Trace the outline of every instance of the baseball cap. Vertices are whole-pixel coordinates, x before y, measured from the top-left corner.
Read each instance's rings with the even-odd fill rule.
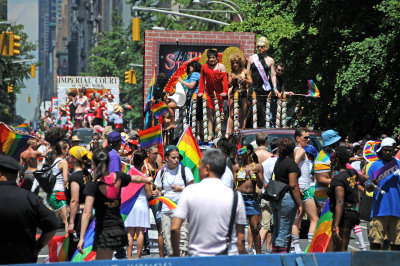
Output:
[[[165,155],[167,156],[170,152],[176,150],[174,151],[178,151],[180,159],[181,161],[183,158],[183,157],[179,152],[179,150],[177,146],[173,145],[168,145],[165,149]]]
[[[122,138],[120,133],[115,131],[111,132],[108,136],[107,139],[109,143],[114,143],[122,141]]]
[[[396,141],[392,138],[388,137],[383,139],[379,148],[377,151],[378,152],[380,152],[383,147],[392,147],[394,148],[396,144]]]
[[[341,138],[336,131],[330,129],[322,133],[323,145],[323,147],[326,147],[331,145],[339,141]]]
[[[312,145],[308,145],[304,147],[305,152],[311,154],[315,159],[318,155],[318,150]]]

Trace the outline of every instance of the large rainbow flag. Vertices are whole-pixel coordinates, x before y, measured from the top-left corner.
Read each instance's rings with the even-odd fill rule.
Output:
[[[317,86],[316,85],[313,81],[314,80],[308,80],[308,85],[309,91],[307,97],[320,97],[320,93]]]
[[[188,126],[182,135],[177,145],[179,151],[183,158],[181,162],[184,166],[189,168],[192,172],[194,177],[194,182],[200,182],[199,169],[199,165],[201,157],[202,159],[202,154],[200,150],[199,146],[195,138],[192,133],[192,130],[190,126]]]
[[[12,157],[18,161],[20,160],[20,154],[28,148],[29,146],[27,143],[28,139],[33,137],[29,135],[19,134],[10,128],[5,124],[1,122],[0,123],[0,150],[6,154],[7,155]]]
[[[133,207],[140,193],[141,189],[143,189],[144,185],[143,183],[139,184],[135,183],[130,183],[129,185],[121,189],[121,204],[120,211],[122,218],[124,221],[129,214]],[[71,260],[73,262],[77,262],[88,261],[93,260],[96,252],[92,251],[94,238],[95,218],[90,225],[85,235],[84,240],[84,244],[83,248],[84,254],[80,254],[78,250],[76,250]],[[134,175],[139,175],[144,176],[144,174],[131,165],[123,169],[129,169],[127,174]]]
[[[161,127],[162,126],[158,125],[151,128],[141,131],[138,132],[140,140],[140,147],[143,149],[147,149],[154,145],[161,144],[162,144],[162,140]]]
[[[145,108],[144,109],[145,116],[144,129],[148,129],[150,127],[151,123],[151,118],[150,105],[150,101],[153,96],[154,86],[156,82],[156,69],[157,65],[155,65],[154,68],[152,78],[150,83],[148,95]]]
[[[333,220],[332,212],[330,212],[329,205],[329,197],[325,202],[325,204],[320,216],[313,238],[310,244],[307,248],[305,252],[308,253],[322,252],[323,253],[325,252],[331,237],[332,233],[331,229]]]

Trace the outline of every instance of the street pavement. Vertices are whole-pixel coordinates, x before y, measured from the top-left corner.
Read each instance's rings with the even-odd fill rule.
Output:
[[[142,256],[143,259],[148,258],[159,258],[158,250],[157,237],[157,232],[155,229],[155,225],[154,220],[151,214],[151,221],[152,227],[149,231],[149,235],[150,241],[151,246],[150,255]],[[364,241],[368,250],[370,250],[369,246],[367,226],[368,222],[362,220],[360,224],[363,233]],[[349,251],[360,251],[359,243],[355,237],[353,231],[352,233],[349,245]],[[47,245],[39,254],[38,263],[43,263],[47,257],[49,253]],[[300,239],[300,246],[303,251],[305,250],[308,244],[307,239]],[[64,235],[64,229],[60,228],[55,235]],[[136,245],[134,242],[133,257],[136,260]],[[262,253],[266,254],[266,248],[265,243],[262,249]],[[246,241],[247,244],[247,238]]]

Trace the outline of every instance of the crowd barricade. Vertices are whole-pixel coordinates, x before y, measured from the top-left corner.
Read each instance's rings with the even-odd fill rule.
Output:
[[[386,251],[360,251],[358,252],[341,252],[293,254],[272,254],[229,256],[198,257],[172,258],[145,258],[138,260],[116,260],[102,261],[82,262],[88,266],[102,266],[104,265],[117,266],[201,266],[205,265],[210,266],[231,265],[252,266],[256,265],[293,266],[344,266],[387,265],[397,265],[400,261],[400,252]],[[65,266],[71,263],[52,263],[53,266]],[[37,264],[23,264],[26,265],[39,265]]]

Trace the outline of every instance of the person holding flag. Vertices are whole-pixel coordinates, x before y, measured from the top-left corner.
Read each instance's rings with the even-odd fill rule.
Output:
[[[394,158],[396,142],[393,138],[388,137],[382,140],[381,145],[377,151],[379,160],[373,162],[369,168],[367,175],[369,176],[371,182],[375,183],[384,193],[379,192],[375,189],[373,197],[374,197],[371,209],[371,216],[369,236],[371,250],[381,250],[383,247],[383,242],[386,236],[387,236],[390,242],[392,251],[400,251],[400,206],[398,203],[400,200],[400,184],[399,180],[400,170],[399,171],[400,163],[398,159]],[[371,189],[370,185],[367,189]]]

